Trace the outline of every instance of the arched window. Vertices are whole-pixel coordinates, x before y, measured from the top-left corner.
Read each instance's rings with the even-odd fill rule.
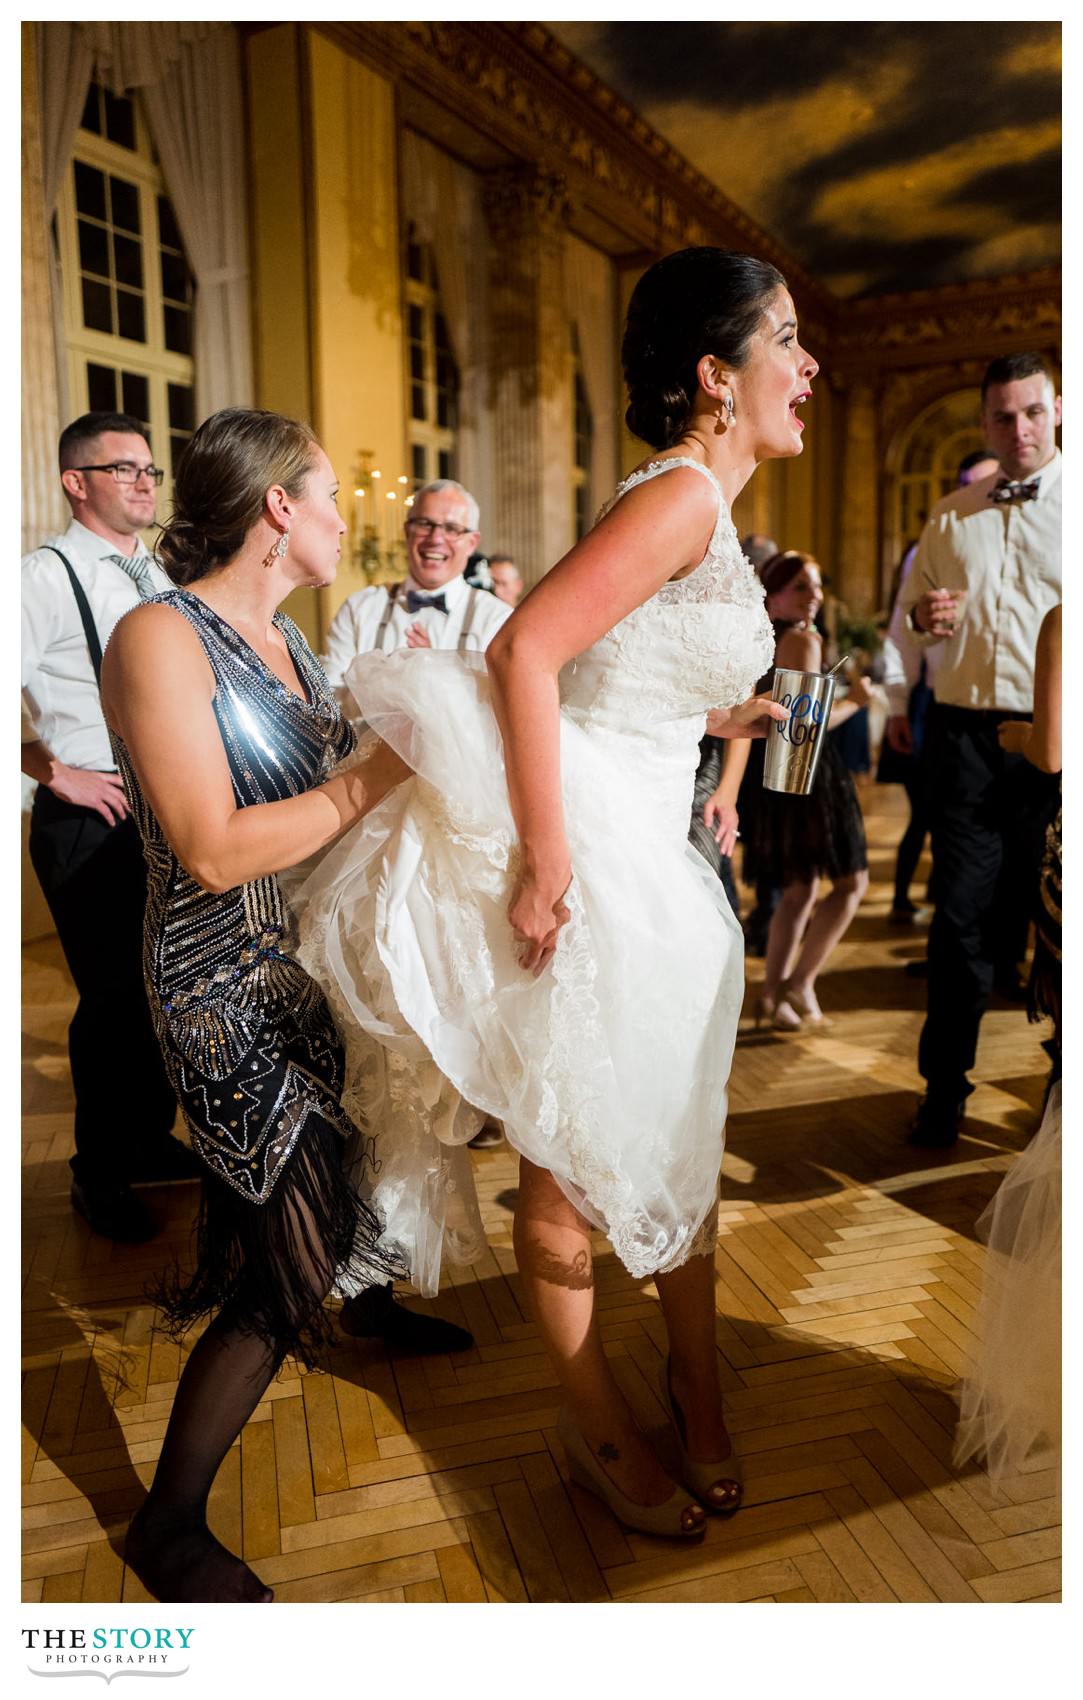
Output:
[[[88,410],[122,410],[139,419],[147,429],[155,460],[166,472],[165,496],[170,494],[174,462],[194,429],[192,334],[193,283],[171,204],[137,98],[119,98],[92,81],[74,143],[72,163],[62,185],[54,226],[60,269],[72,417]]]
[[[577,541],[587,534],[593,518],[591,471],[593,444],[593,419],[583,373],[577,327],[572,323],[571,330],[574,439],[572,475],[574,514],[574,534]]]
[[[407,320],[407,359],[408,433],[411,481],[414,490],[432,479],[457,477],[457,435],[460,380],[440,302],[438,279],[430,246],[418,241],[413,224],[407,228],[405,293]]]
[[[899,553],[908,542],[918,537],[934,504],[956,487],[958,464],[971,451],[983,448],[983,438],[977,422],[977,395],[974,389],[966,389],[942,398],[927,408],[909,427],[899,451],[896,496],[896,533]]]

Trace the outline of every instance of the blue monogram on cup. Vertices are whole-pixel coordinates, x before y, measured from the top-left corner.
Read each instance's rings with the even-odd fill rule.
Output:
[[[818,737],[823,717],[823,705],[806,693],[796,694],[784,693],[779,700],[789,711],[788,721],[777,725],[778,735],[797,749],[806,744],[814,745]]]

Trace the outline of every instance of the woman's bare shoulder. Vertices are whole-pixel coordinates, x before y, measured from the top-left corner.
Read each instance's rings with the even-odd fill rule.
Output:
[[[807,630],[794,627],[786,631],[779,640],[776,653],[776,664],[802,671],[820,671],[822,666],[823,646],[819,634],[813,629]]]
[[[164,602],[150,601],[139,605],[124,615],[113,630],[104,653],[102,669],[102,696],[108,701],[119,690],[129,691],[134,685],[143,691],[161,688],[172,692],[189,682],[200,687],[210,680],[213,688],[213,673],[197,633],[182,611]]]

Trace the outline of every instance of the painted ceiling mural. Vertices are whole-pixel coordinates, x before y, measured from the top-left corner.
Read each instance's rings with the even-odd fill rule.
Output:
[[[702,172],[836,294],[850,296],[929,287],[1029,270],[1060,262],[1060,25],[1047,22],[884,22],[783,22],[549,23],[547,27]]]

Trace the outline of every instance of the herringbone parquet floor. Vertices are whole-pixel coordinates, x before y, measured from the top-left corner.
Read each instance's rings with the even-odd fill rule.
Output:
[[[983,1265],[973,1224],[1036,1123],[1046,1067],[1038,1033],[1017,1008],[998,1006],[987,1015],[966,1132],[951,1152],[919,1156],[905,1142],[924,989],[901,971],[924,941],[886,926],[887,880],[900,823],[896,794],[866,790],[874,875],[869,897],[820,988],[835,1025],[817,1037],[741,1034],[735,1065],[716,1266],[719,1366],[747,1479],[745,1506],[732,1521],[710,1520],[706,1542],[690,1549],[625,1532],[594,1499],[568,1484],[555,1427],[558,1393],[523,1305],[509,1242],[516,1167],[506,1148],[475,1156],[491,1250],[470,1273],[451,1271],[436,1308],[473,1329],[476,1349],[449,1359],[406,1360],[343,1339],[324,1374],[301,1375],[289,1364],[230,1453],[214,1487],[212,1525],[286,1601],[1033,1601],[1059,1598],[1059,1510],[1053,1469],[1037,1468],[994,1491],[978,1468],[952,1469],[953,1384],[963,1366]],[[71,1105],[64,1036],[73,996],[54,940],[25,947],[24,1600],[100,1602],[147,1599],[121,1560],[123,1528],[153,1470],[182,1360],[141,1295],[164,1253],[186,1243],[195,1189],[165,1187],[150,1195],[166,1229],[149,1247],[119,1248],[91,1235],[66,1202]],[[616,1374],[644,1425],[662,1427],[652,1376],[663,1338],[653,1287],[630,1279],[598,1238],[597,1289],[603,1329]]]

